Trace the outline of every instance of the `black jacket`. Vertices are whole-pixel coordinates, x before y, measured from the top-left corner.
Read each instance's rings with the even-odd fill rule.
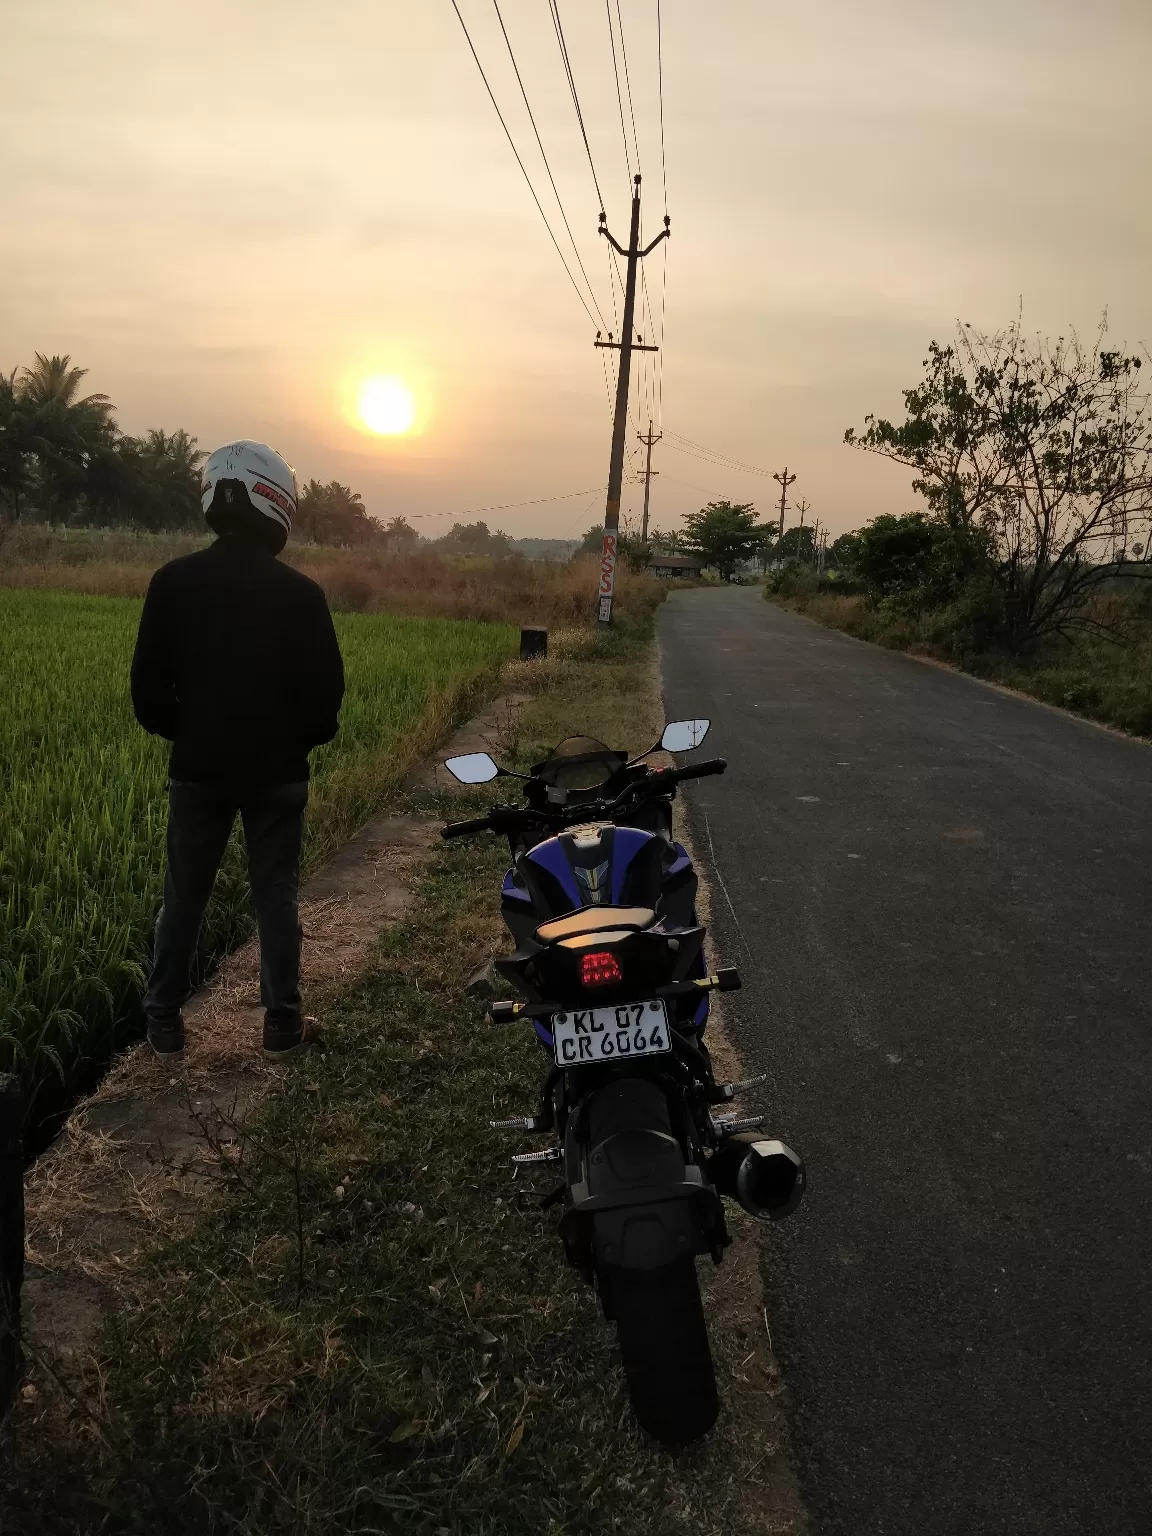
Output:
[[[132,699],[137,720],[149,732],[173,740],[169,769],[172,779],[197,781],[300,782],[308,778],[307,751],[335,736],[344,688],[343,666],[332,621],[322,589],[250,539],[224,536],[203,551],[170,562],[152,576],[141,617],[131,675]]]

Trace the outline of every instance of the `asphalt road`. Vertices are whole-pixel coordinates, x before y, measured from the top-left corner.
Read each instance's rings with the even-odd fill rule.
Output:
[[[746,990],[724,1001],[748,1064],[771,1072],[771,1126],[806,1156],[811,1186],[803,1212],[767,1234],[763,1267],[774,1343],[786,1376],[797,1468],[818,1536],[914,1533],[918,1536],[1147,1536],[1152,1530],[1152,1109],[1149,1013],[1152,889],[1152,750],[1057,712],[819,627],[741,590],[676,593],[661,612],[662,665],[668,718],[708,714],[714,726],[702,753],[729,758],[728,774],[689,786],[690,824],[714,879],[714,929],[723,960],[741,965]]]

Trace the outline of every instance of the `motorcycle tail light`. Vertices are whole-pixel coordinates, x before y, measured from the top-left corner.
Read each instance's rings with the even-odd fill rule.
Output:
[[[616,957],[610,950],[584,952],[581,958],[581,982],[585,988],[620,984],[623,979],[622,972]]]

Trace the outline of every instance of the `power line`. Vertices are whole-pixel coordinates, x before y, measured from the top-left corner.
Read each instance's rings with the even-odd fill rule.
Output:
[[[631,190],[633,173],[624,119],[623,104],[616,47],[615,32],[612,20],[611,0],[605,0],[607,18],[608,22],[621,130],[626,163],[628,183]]]
[[[665,148],[663,75],[662,44],[662,0],[657,0],[657,39],[659,112],[661,167],[665,209],[667,214],[668,206]],[[663,251],[660,321],[658,344],[661,348],[657,378],[658,393],[657,404],[657,420],[662,424],[663,376],[663,354],[665,323],[667,278],[667,245]]]
[[[645,371],[648,414],[652,416],[655,403],[656,379],[662,372],[662,353],[658,351],[653,354],[645,354]],[[662,337],[657,341],[655,323],[649,298],[645,270],[641,268],[641,283],[643,302],[647,317],[647,327],[649,339],[656,343],[658,347],[662,347]]]
[[[616,0],[617,22],[620,40],[621,57],[624,68],[625,82],[628,99],[636,161],[636,168],[638,172],[642,171],[636,126],[633,98],[630,83],[630,78],[623,27],[620,0]]]
[[[604,319],[583,262],[556,184],[529,101],[522,78],[497,0],[493,0],[493,4],[528,115],[560,213],[572,245],[576,260],[582,274],[602,329],[608,329]]]
[[[686,448],[675,442],[669,441],[668,445],[676,452],[732,473],[749,474],[762,477],[770,477],[771,472],[758,467],[748,466],[720,458],[710,453],[702,454]],[[666,435],[671,437],[666,428]]]
[[[663,82],[662,45],[662,25],[661,0],[657,0],[657,38],[659,114],[662,175],[665,209],[667,213],[668,205],[665,154]]]
[[[637,172],[642,171],[633,97],[620,0],[615,0],[616,20],[620,43],[620,59],[623,65]],[[644,358],[643,385],[649,416],[655,411],[658,386],[662,397],[662,357],[658,352],[653,358]],[[662,174],[664,183],[665,209],[667,213],[666,172],[664,165],[662,88],[662,49],[659,0],[657,14],[658,36],[658,73],[660,80]],[[647,287],[646,274],[642,269],[641,275],[643,304],[647,317],[647,329],[651,340],[655,340],[655,323]],[[619,95],[619,71],[616,75],[618,100],[627,161],[627,136],[624,131],[622,105]],[[610,34],[612,34],[611,10],[608,14]],[[664,269],[666,277],[666,250]],[[614,68],[616,61],[613,47]],[[662,346],[662,334],[658,345]]]
[[[720,467],[752,474],[771,477],[773,473],[758,466],[752,465],[716,451],[665,428],[665,436],[676,441],[669,444],[677,451],[692,457],[702,458]]]
[[[604,211],[606,204],[600,187],[584,122],[559,12],[558,0],[549,0],[550,11],[569,87],[599,202],[600,210]]]
[[[665,330],[667,275],[667,247],[665,246],[663,254],[659,337],[658,344],[660,348],[660,367],[658,371],[658,385],[657,416],[658,422],[662,425],[663,379],[663,353]]]
[[[606,205],[595,166],[585,125],[559,9],[559,0],[549,0],[550,11],[565,73],[592,176],[601,212],[605,211]],[[609,247],[609,280],[615,308],[615,288],[612,281],[614,276],[622,295],[624,288],[615,255]]]
[[[595,495],[567,526],[564,533],[561,537],[569,537],[572,531],[587,515],[594,503]],[[596,525],[597,533],[600,525]]]
[[[595,325],[596,320],[582,294],[549,222],[490,85],[456,0],[451,1],[490,99],[550,237],[575,292],[590,321]]]
[[[530,500],[467,509],[458,513],[426,514],[436,516],[453,516],[460,517],[530,505],[536,505],[600,494],[606,488],[600,487],[590,491],[586,490]]]
[[[605,353],[602,349],[601,353],[602,369],[606,392],[607,406],[610,421],[613,415],[613,401],[611,384],[609,379],[607,358]]]
[[[678,476],[673,475],[666,470],[660,472],[665,478],[673,481],[678,484],[687,486],[704,494],[710,496],[714,493],[715,487],[702,486],[694,482],[689,482]]]

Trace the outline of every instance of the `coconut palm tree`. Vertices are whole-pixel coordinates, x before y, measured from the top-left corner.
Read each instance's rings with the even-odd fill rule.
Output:
[[[419,535],[403,515],[394,515],[384,527],[382,537],[392,549],[403,550],[414,547],[419,541]]]
[[[89,370],[71,366],[70,355],[48,357],[36,352],[34,365],[20,370],[18,389],[21,395],[30,403],[37,405],[55,405],[70,410],[77,410],[106,419],[111,416],[113,406],[109,397],[101,393],[78,398],[79,386]]]
[[[39,503],[41,512],[51,519],[62,506],[73,506],[85,490],[85,482],[93,460],[112,449],[117,437],[111,401],[103,394],[80,396],[80,386],[88,370],[72,367],[69,355],[48,357],[37,352],[33,366],[23,368],[13,380],[13,404],[26,454],[32,456],[33,471],[27,488],[30,497]]]

